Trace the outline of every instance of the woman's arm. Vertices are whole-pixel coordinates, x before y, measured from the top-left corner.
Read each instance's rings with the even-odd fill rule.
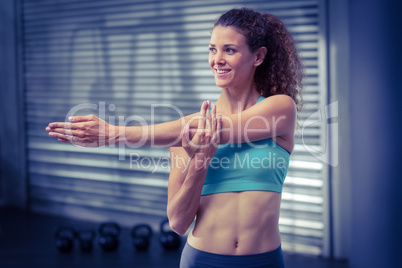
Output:
[[[263,100],[242,112],[234,114],[222,115],[221,144],[234,143],[250,142],[278,136],[285,138],[289,137],[293,137],[296,123],[296,106],[292,98],[286,95],[275,95]],[[148,144],[172,147],[181,146],[181,138],[180,134],[185,124],[189,124],[191,137],[195,134],[201,114],[196,113],[177,120],[160,124],[142,127],[142,131],[138,129],[136,130],[132,129],[127,131],[127,140],[135,143],[141,139]],[[203,103],[200,113],[206,114],[210,109],[211,103],[208,101]],[[142,137],[138,134],[142,132]]]
[[[189,124],[190,128],[190,136],[193,136],[197,127],[200,117],[197,113],[180,118],[177,120],[154,125],[129,127],[113,126],[100,119],[95,116],[77,116],[71,119],[71,123],[57,122],[59,123],[52,123],[46,128],[50,136],[58,138],[60,142],[72,143],[83,146],[99,146],[109,144],[116,144],[149,145],[169,147],[181,146],[181,136],[182,130],[185,124]],[[296,109],[295,104],[292,98],[286,95],[274,95],[263,100],[249,108],[239,113],[222,116],[222,127],[221,144],[248,142],[279,136],[285,138],[293,136],[296,120]],[[205,111],[210,109],[210,101],[203,103],[201,109]]]
[[[221,141],[222,144],[231,143],[237,143],[250,142],[275,137],[281,137],[285,139],[293,138],[296,124],[296,106],[292,98],[282,94],[269,97],[261,101],[249,108],[239,113],[227,115],[223,117],[223,121]]]
[[[197,166],[195,158],[190,159],[185,151],[182,147],[173,147],[170,149],[171,169],[169,177],[167,214],[169,219],[169,223],[172,230],[181,235],[185,233],[193,221],[197,213],[200,201],[201,193],[206,175],[207,171],[207,168],[200,168],[200,165]]]
[[[184,129],[182,137],[182,147],[171,148],[171,170],[169,178],[168,193],[168,201],[167,212],[171,229],[180,234],[184,234],[193,221],[199,206],[201,193],[209,165],[212,158],[215,155],[220,139],[221,118],[216,116],[216,107],[214,106],[211,113],[209,110],[205,116],[205,111],[199,112],[203,119],[199,121],[197,131],[193,138],[189,140],[189,129],[187,125]]]
[[[143,146],[145,145],[152,146],[174,147],[181,146],[181,133],[183,128],[186,123],[190,123],[190,137],[194,135],[195,131],[193,127],[198,123],[199,113],[195,113],[176,120],[154,125],[136,126],[129,127],[112,125],[94,115],[80,116],[76,116],[68,118],[70,122],[52,122],[46,127],[46,131],[49,132],[49,136],[57,138],[60,142],[73,144],[85,147],[96,147],[106,145],[112,145],[119,144]],[[205,101],[202,106],[206,105]]]

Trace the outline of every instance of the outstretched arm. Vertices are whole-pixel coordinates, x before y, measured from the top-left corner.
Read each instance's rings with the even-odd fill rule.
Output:
[[[60,142],[72,143],[83,146],[97,146],[122,143],[140,145],[149,145],[169,147],[181,146],[181,134],[185,124],[189,124],[191,137],[193,136],[198,125],[200,114],[196,113],[181,118],[177,120],[154,125],[127,127],[111,125],[100,119],[95,116],[77,116],[72,118],[70,123],[61,122],[57,123],[51,123],[46,129],[51,137],[56,137]],[[222,127],[221,144],[232,143],[250,142],[267,138],[279,136],[285,138],[293,136],[296,119],[296,108],[293,100],[288,95],[275,95],[265,99],[244,111],[234,114],[222,115]],[[201,109],[205,111],[210,109],[210,101],[203,103]]]
[[[52,122],[45,129],[49,132],[49,136],[57,138],[60,142],[78,145],[85,147],[96,147],[105,145],[124,144],[128,144],[140,146],[146,145],[151,146],[176,147],[181,145],[181,134],[185,124],[189,124],[190,134],[191,138],[194,134],[198,123],[199,113],[195,113],[181,118],[177,120],[153,125],[131,126],[132,127],[122,126],[118,126],[112,125],[94,115],[68,117],[70,122]],[[207,110],[211,102],[203,102],[201,110]]]

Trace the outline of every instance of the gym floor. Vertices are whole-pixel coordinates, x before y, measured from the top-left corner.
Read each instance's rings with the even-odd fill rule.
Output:
[[[130,230],[123,228],[120,235],[120,247],[114,252],[104,252],[97,243],[94,243],[93,251],[88,253],[81,252],[77,241],[71,253],[59,253],[55,245],[55,239],[53,235],[54,231],[57,226],[74,226],[79,229],[84,228],[96,229],[98,225],[93,223],[53,216],[23,212],[15,209],[0,207],[0,267],[5,268],[25,268],[38,267],[42,268],[59,267],[67,268],[76,267],[92,267],[101,268],[106,267],[121,268],[125,267],[158,268],[179,267],[180,251],[164,251],[157,240],[158,235],[154,235],[148,252],[137,252],[132,246],[131,241]],[[285,259],[287,268],[349,268],[348,264],[344,262],[306,256],[291,254],[285,252]],[[184,237],[181,244],[184,245]]]

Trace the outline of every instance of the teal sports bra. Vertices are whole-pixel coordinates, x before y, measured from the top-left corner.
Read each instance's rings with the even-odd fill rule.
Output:
[[[245,191],[271,191],[281,193],[283,188],[284,181],[288,170],[290,153],[282,147],[274,142],[271,138],[261,140],[247,143],[229,144],[223,144],[219,145],[217,151],[212,159],[207,172],[201,195],[205,195],[228,192]],[[257,101],[257,103],[265,98],[261,96]]]

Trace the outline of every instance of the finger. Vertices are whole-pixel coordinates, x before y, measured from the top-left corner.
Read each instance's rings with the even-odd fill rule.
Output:
[[[78,142],[78,140],[72,135],[68,136],[67,135],[68,140],[73,144],[74,142]]]
[[[67,134],[66,131],[66,129],[62,128],[55,128],[57,129],[52,129],[49,131],[49,135],[52,136],[54,136],[51,134]]]
[[[197,130],[201,130],[205,129],[205,123],[206,111],[208,107],[208,103],[205,101],[204,101],[201,107],[200,113],[200,117],[198,121],[198,126]]]
[[[220,144],[221,139],[221,135],[223,134],[221,134],[222,130],[221,132],[222,126],[222,115],[218,115],[217,125],[216,136],[216,143],[217,145]]]
[[[63,134],[54,132],[50,132],[49,135],[50,137],[59,138],[57,139],[71,140],[73,136],[74,135]]]
[[[96,120],[97,117],[94,115],[88,115],[86,116],[71,116],[68,118],[70,122],[75,122],[73,123],[82,122],[92,121]]]
[[[189,138],[189,125],[187,124],[186,123],[182,131],[182,147],[185,148],[189,147],[189,142],[188,144]]]
[[[209,106],[207,111],[206,112],[206,128],[210,133],[212,129],[211,109],[212,111],[213,107],[211,107],[211,103],[212,102],[208,101]]]
[[[211,117],[212,115],[211,129],[212,133],[215,133],[216,132],[217,124],[216,109],[216,105],[213,105],[212,108],[212,113]]]
[[[85,132],[80,130],[73,130],[66,128],[55,128],[57,129],[53,129],[49,130],[49,136],[56,137],[52,135],[58,134],[74,136],[79,137],[83,137],[85,136]]]
[[[49,134],[47,134],[51,137],[65,139],[69,139],[66,137],[68,136],[60,133],[54,132],[49,132]]]
[[[58,141],[64,143],[71,144],[71,142],[70,141],[66,139],[58,138]]]
[[[80,123],[61,122],[52,122],[54,123],[50,123],[46,128],[46,131],[53,131],[53,129],[82,129],[84,126],[84,124]]]
[[[59,128],[71,128],[71,123],[67,122],[52,122],[51,124],[50,122],[46,129],[48,131],[52,129]]]

